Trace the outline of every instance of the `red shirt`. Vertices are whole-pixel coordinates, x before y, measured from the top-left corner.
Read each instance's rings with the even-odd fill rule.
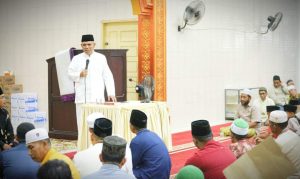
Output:
[[[233,153],[229,150],[229,148],[224,146],[218,142],[213,140],[209,141],[208,141],[204,147],[204,149],[200,149],[195,152],[193,156],[186,161],[185,165],[193,165],[201,169],[205,176],[205,179],[225,179],[223,172],[224,169],[236,160],[236,158]]]

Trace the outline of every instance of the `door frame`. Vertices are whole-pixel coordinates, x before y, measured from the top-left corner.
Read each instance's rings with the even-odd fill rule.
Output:
[[[138,19],[136,18],[131,18],[133,19],[128,19],[112,20],[102,20],[101,23],[101,33],[100,33],[102,38],[101,43],[102,48],[104,49],[105,42],[104,41],[105,37],[104,39],[104,29],[106,24],[114,23],[118,23],[131,22],[136,22],[138,25]]]

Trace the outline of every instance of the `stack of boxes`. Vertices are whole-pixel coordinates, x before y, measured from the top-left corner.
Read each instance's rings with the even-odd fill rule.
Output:
[[[47,123],[46,112],[40,112],[38,109],[38,101],[37,94],[35,93],[23,93],[23,85],[21,84],[15,84],[15,76],[13,75],[3,75],[5,76],[0,76],[0,86],[2,89],[5,96],[6,101],[5,103],[5,107],[8,111],[9,112],[14,131],[16,134],[16,129],[19,124],[23,122],[29,122],[33,124],[37,128],[44,128],[48,131]]]
[[[11,95],[14,93],[22,93],[23,91],[23,85],[21,84],[15,84],[15,76],[13,75],[3,75],[5,76],[0,76],[0,85],[2,89],[6,100],[5,105],[5,107],[9,113],[10,115],[11,113]]]
[[[11,95],[11,115],[12,123],[14,127],[19,125],[20,123],[25,122],[29,122],[33,124],[37,128],[45,128],[47,131],[47,123],[46,112],[42,112],[38,110],[38,98],[36,93],[16,93]]]

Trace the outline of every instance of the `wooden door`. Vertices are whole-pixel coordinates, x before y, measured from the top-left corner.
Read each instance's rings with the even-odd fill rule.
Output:
[[[107,22],[103,23],[103,49],[128,49],[127,54],[127,100],[138,100],[138,96],[135,91],[135,87],[138,82],[138,25],[137,21],[124,21],[120,22]],[[130,78],[134,81],[129,81]]]

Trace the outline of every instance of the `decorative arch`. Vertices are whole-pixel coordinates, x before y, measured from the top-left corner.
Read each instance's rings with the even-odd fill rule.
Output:
[[[152,75],[155,80],[155,85],[154,100],[161,101],[166,101],[166,0],[131,0],[134,14],[138,14],[138,32],[139,36],[138,41],[138,77],[140,82],[143,79],[145,75]]]

